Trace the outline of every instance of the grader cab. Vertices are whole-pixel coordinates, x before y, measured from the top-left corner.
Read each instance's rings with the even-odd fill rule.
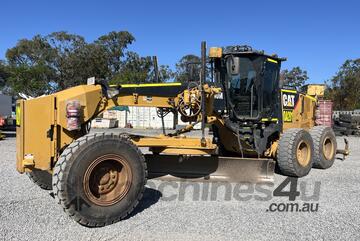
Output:
[[[164,83],[130,84],[110,86],[105,82],[92,79],[92,83],[71,88],[49,95],[27,100],[19,100],[16,107],[17,119],[17,170],[21,173],[26,172],[32,180],[44,189],[52,189],[58,202],[72,218],[83,225],[92,226],[103,226],[123,219],[135,208],[141,198],[148,178],[156,178],[203,181],[254,182],[272,182],[275,165],[283,175],[298,177],[306,176],[313,167],[325,169],[332,166],[337,152],[347,155],[349,150],[338,150],[334,133],[331,128],[323,126],[315,126],[315,112],[317,97],[284,88],[279,81],[279,72],[283,58],[257,51],[248,46],[232,46],[224,48],[210,48],[208,59],[206,55],[206,44],[202,42],[201,79],[199,83]],[[183,121],[190,123],[185,128],[156,136],[124,133],[104,133],[90,132],[90,122],[101,113],[114,106],[130,106],[157,107],[160,118],[171,112],[180,114]],[[197,137],[185,135],[201,122],[201,135]],[[214,131],[212,136],[206,135],[205,129],[208,125]],[[143,154],[139,148],[148,148],[149,153]],[[211,74],[205,73],[210,64]]]

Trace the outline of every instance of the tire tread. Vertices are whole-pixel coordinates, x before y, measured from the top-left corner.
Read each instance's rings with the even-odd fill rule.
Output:
[[[295,166],[294,159],[293,146],[294,146],[297,139],[298,135],[302,135],[301,134],[304,130],[300,128],[293,128],[286,130],[281,137],[279,142],[279,146],[277,154],[277,162],[280,169],[281,173],[287,176],[293,176],[298,177],[303,176],[298,173],[298,172]]]
[[[147,173],[148,175],[147,165],[145,159],[143,155],[139,149],[131,140],[128,136],[123,134],[115,135],[112,133],[98,133],[94,133],[88,134],[74,141],[64,150],[56,164],[54,168],[53,177],[53,190],[55,199],[57,203],[61,205],[64,211],[77,222],[85,226],[98,227],[103,226],[117,222],[127,217],[134,209],[142,198],[145,189],[145,185],[147,181]],[[145,172],[145,177],[143,183],[142,188],[134,204],[122,215],[118,217],[112,219],[104,223],[98,223],[87,219],[81,216],[77,213],[71,210],[64,193],[66,183],[61,178],[62,175],[67,174],[69,170],[67,167],[70,158],[73,153],[82,145],[96,138],[104,138],[105,136],[109,136],[113,138],[117,138],[126,143],[132,148],[136,151],[141,158],[141,163]]]

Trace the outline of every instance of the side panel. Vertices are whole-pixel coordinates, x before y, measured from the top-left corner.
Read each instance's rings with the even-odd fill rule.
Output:
[[[283,128],[284,131],[291,128],[301,128],[308,129],[312,128],[315,124],[315,119],[316,99],[312,97],[298,92],[294,90],[287,90],[283,89],[281,92],[282,114]]]
[[[55,123],[55,105],[54,107],[55,100],[54,96],[46,96],[38,98],[19,102],[20,106],[20,123],[17,123],[17,169],[19,172],[23,172],[30,168],[35,168],[43,170],[50,170],[52,159],[55,153],[52,139]]]

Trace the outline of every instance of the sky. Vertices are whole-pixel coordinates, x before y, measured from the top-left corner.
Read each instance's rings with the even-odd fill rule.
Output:
[[[66,31],[84,36],[88,42],[92,42],[100,36],[109,32],[126,30],[133,34],[136,40],[129,48],[143,56],[150,56],[157,55],[159,64],[166,64],[173,68],[178,60],[186,54],[200,54],[200,42],[206,40],[208,47],[246,44],[270,54],[276,53],[281,57],[287,57],[288,61],[283,63],[282,68],[290,68],[298,66],[307,71],[310,78],[308,83],[321,83],[329,79],[334,75],[345,60],[350,59],[360,58],[360,20],[359,16],[360,2],[355,0],[329,1],[304,0],[298,1],[254,0],[250,1],[232,0],[212,1],[181,0],[175,1],[160,1],[154,0],[142,1],[128,0],[78,1],[74,0],[48,1],[36,1],[2,0],[0,6],[0,59],[4,59],[6,50],[16,45],[17,41],[24,38],[31,38],[37,34],[45,35],[57,31]]]

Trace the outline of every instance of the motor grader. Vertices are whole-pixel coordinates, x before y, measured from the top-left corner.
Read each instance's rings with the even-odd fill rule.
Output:
[[[312,167],[324,169],[331,167],[338,151],[335,136],[331,128],[323,126],[315,126],[314,114],[318,97],[285,88],[279,79],[281,63],[286,59],[254,50],[248,46],[233,46],[222,48],[211,48],[207,57],[206,43],[203,41],[201,51],[201,71],[199,83],[158,83],[109,85],[104,81],[98,81],[92,78],[87,85],[76,86],[53,94],[39,97],[29,100],[18,100],[16,108],[17,140],[17,170],[21,173],[26,172],[33,181],[44,189],[52,189],[56,200],[73,219],[83,225],[90,226],[101,226],[116,222],[128,216],[140,201],[148,178],[157,178],[181,180],[241,182],[272,182],[275,167],[284,175],[298,177],[306,176]],[[156,107],[161,118],[171,112],[180,114],[182,120],[189,123],[186,127],[156,136],[124,133],[102,133],[90,132],[90,122],[101,113],[115,106],[129,106]],[[201,126],[201,134],[197,137],[186,135],[199,122]],[[213,135],[207,135],[205,131],[207,127],[211,128]],[[148,148],[147,155],[139,149]],[[347,148],[341,152],[348,154]]]

